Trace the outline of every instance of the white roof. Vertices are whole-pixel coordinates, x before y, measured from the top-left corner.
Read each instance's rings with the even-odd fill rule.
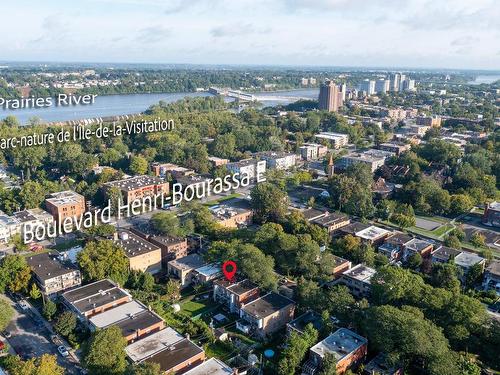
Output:
[[[222,273],[221,265],[217,263],[213,263],[208,265],[197,268],[195,271],[200,274],[204,276],[209,277]]]
[[[137,341],[129,345],[125,348],[128,357],[135,363],[142,361],[142,360],[155,354],[184,339],[182,335],[170,327],[164,329]]]
[[[218,359],[214,358],[210,358],[210,359],[190,370],[184,373],[184,375],[229,375],[233,374],[233,369]]]
[[[467,252],[462,252],[454,258],[454,261],[457,265],[465,267],[469,267],[479,263],[485,260],[485,258],[481,257],[476,254]]]
[[[376,270],[367,266],[363,264],[359,264],[349,270],[346,271],[342,274],[349,277],[369,284],[371,280],[372,277],[376,274]]]
[[[356,350],[363,345],[367,343],[367,339],[346,328],[340,328],[329,336],[312,347],[310,350],[318,355],[322,358],[327,354],[333,354],[337,362],[338,361],[354,352]]]
[[[373,225],[356,233],[355,234],[355,235],[361,238],[369,240],[374,240],[379,238],[390,233],[388,230],[374,226]]]
[[[96,315],[90,318],[90,322],[97,328],[103,328],[135,315],[141,312],[146,310],[145,306],[134,300],[130,302],[120,305],[104,312]]]

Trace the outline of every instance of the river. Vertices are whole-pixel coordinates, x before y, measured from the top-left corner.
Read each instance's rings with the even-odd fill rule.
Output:
[[[26,124],[30,118],[35,116],[40,118],[45,122],[61,122],[65,121],[95,118],[139,113],[144,111],[161,100],[168,103],[174,102],[182,99],[186,97],[199,97],[212,96],[207,92],[187,92],[185,93],[170,93],[106,95],[96,97],[94,104],[90,105],[64,106],[54,106],[43,108],[28,108],[13,110],[8,110],[0,109],[0,120],[10,115],[16,116],[21,124]],[[318,99],[319,89],[300,89],[296,90],[269,92],[262,92],[254,93],[260,100],[264,106],[286,105],[302,98]]]
[[[472,81],[470,81],[467,83],[476,85],[485,84],[490,84],[500,80],[500,75],[479,75]]]

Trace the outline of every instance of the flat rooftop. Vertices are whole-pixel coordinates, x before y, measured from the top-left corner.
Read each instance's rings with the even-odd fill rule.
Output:
[[[182,335],[170,327],[164,329],[135,342],[127,346],[125,350],[129,358],[135,363],[139,362],[159,352],[168,348],[178,342],[184,339]]]
[[[326,226],[350,220],[348,216],[340,213],[332,212],[333,213],[328,213],[324,216],[314,219],[313,222],[320,225],[326,225]]]
[[[145,310],[135,315],[131,316],[116,323],[114,325],[121,329],[123,337],[126,337],[135,334],[139,330],[144,330],[163,321],[163,319],[153,312],[148,310]]]
[[[93,310],[94,308],[108,304],[127,296],[131,299],[130,295],[124,290],[118,287],[110,280],[104,279],[66,292],[62,294],[63,298],[71,304],[76,309],[81,313]]]
[[[390,234],[390,231],[382,228],[377,227],[372,225],[360,231],[355,233],[358,237],[369,240],[375,240],[387,235]]]
[[[97,328],[103,328],[107,327],[124,319],[131,318],[140,313],[146,310],[146,307],[137,301],[134,300],[132,301],[118,306],[96,315],[88,320]]]
[[[462,252],[454,258],[454,262],[458,265],[464,267],[469,267],[482,262],[486,259],[474,253],[466,252]]]
[[[329,336],[312,347],[310,350],[319,355],[322,359],[327,354],[332,354],[337,362],[354,352],[362,346],[367,344],[367,339],[346,328],[340,328]]]
[[[337,267],[341,265],[346,263],[350,263],[350,261],[338,256],[334,255],[332,255],[332,257],[335,263],[335,267]]]
[[[114,181],[109,182],[105,183],[106,186],[111,187],[116,187],[123,191],[133,191],[144,187],[158,185],[166,183],[160,178],[151,176],[142,175],[144,176],[136,176],[125,179]]]
[[[160,251],[159,247],[149,242],[142,238],[127,230],[118,230],[118,239],[114,241],[117,245],[123,248],[126,255],[128,258],[139,256],[154,251]]]
[[[433,244],[427,241],[415,238],[412,239],[412,240],[405,244],[405,247],[408,249],[413,250],[417,252],[419,252],[427,248],[427,247],[432,245]]]
[[[45,200],[56,206],[71,204],[80,204],[86,200],[82,195],[70,190],[61,192],[53,193]]]
[[[245,305],[242,309],[248,314],[258,318],[258,319],[266,317],[273,314],[278,311],[294,303],[293,301],[279,294],[271,292]]]
[[[313,311],[309,310],[287,324],[297,330],[302,332],[308,324],[312,324],[315,329],[319,330],[322,328],[323,322],[321,316],[317,313]]]
[[[346,134],[330,132],[321,132],[315,135],[316,138],[331,140],[341,140],[348,139],[348,135]]]
[[[203,349],[199,347],[188,339],[184,339],[179,341],[173,345],[169,348],[159,352],[146,359],[145,361],[159,364],[161,371],[166,372],[170,370],[181,363],[189,361],[193,357],[198,355],[203,352]]]
[[[500,262],[498,261],[492,261],[492,263],[487,267],[487,271],[492,274],[495,275],[500,276]]]
[[[452,248],[445,246],[441,246],[436,250],[432,253],[432,257],[446,262],[451,258],[454,258],[462,252],[462,251]]]
[[[178,269],[187,270],[196,269],[206,265],[206,263],[200,255],[196,254],[191,254],[184,257],[173,260],[168,262],[170,265]]]
[[[500,211],[500,202],[497,202],[495,201],[488,204],[488,209],[498,211]]]
[[[237,295],[241,295],[256,289],[258,289],[258,286],[247,279],[245,279],[227,288],[229,290],[233,293]]]
[[[231,375],[234,373],[233,369],[218,359],[214,358],[210,358],[210,359],[190,370],[184,373],[184,375]]]
[[[359,264],[349,270],[346,271],[341,275],[346,276],[366,283],[370,283],[371,278],[375,275],[376,271],[375,269],[366,266],[362,264]]]
[[[39,280],[45,281],[50,279],[71,273],[77,271],[75,267],[65,265],[58,260],[59,254],[56,252],[49,252],[34,255],[26,258],[28,264]]]
[[[354,235],[358,232],[359,232],[370,227],[370,225],[358,222],[351,222],[351,223],[341,228],[340,229],[341,232]]]
[[[327,212],[319,210],[313,208],[309,208],[302,211],[301,212],[305,219],[309,221],[310,220],[318,219],[319,218],[326,215],[328,213]]]
[[[413,237],[405,233],[400,232],[396,232],[385,240],[384,244],[388,244],[396,246],[401,246],[413,239]]]
[[[206,265],[195,269],[196,272],[206,277],[211,277],[220,274],[222,274],[222,270],[221,265],[217,263],[213,263],[213,264]]]
[[[27,222],[39,220],[49,220],[53,217],[49,213],[39,208],[35,208],[35,209],[24,210],[22,211],[16,212],[13,214],[13,218],[14,217],[22,223]]]

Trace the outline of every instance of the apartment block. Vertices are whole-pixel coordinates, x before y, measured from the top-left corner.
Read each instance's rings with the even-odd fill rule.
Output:
[[[67,191],[59,192],[50,194],[48,198],[45,201],[45,205],[47,210],[53,217],[56,222],[63,222],[66,218],[77,217],[81,216],[86,211],[85,198],[81,195],[73,191]]]
[[[371,278],[376,274],[376,270],[366,266],[362,264],[358,264],[349,270],[345,271],[339,279],[339,283],[348,287],[351,293],[355,296],[360,298],[369,296],[371,292]]]
[[[33,277],[40,290],[47,296],[52,296],[65,290],[81,285],[82,280],[80,271],[73,266],[64,264],[59,260],[59,254],[56,252],[50,252],[46,253],[42,253],[27,257],[26,260],[32,271]]]
[[[271,151],[267,152],[263,152],[256,154],[260,160],[265,160],[267,168],[271,169],[286,170],[291,168],[296,165],[296,155],[292,153],[280,152]]]
[[[169,183],[158,177],[153,177],[144,175],[142,176],[136,176],[120,180],[112,181],[104,184],[103,189],[107,194],[111,188],[116,188],[120,190],[124,202],[129,203],[137,199],[141,199],[147,197],[157,196],[161,194],[168,195],[169,193]]]
[[[367,339],[348,329],[344,328],[340,328],[329,336],[312,347],[309,353],[309,359],[304,365],[302,369],[302,374],[307,375],[312,375],[316,374],[321,366],[323,360],[327,354],[333,355],[336,362],[336,368],[337,374],[343,374],[349,369],[354,368],[363,362],[366,357],[368,341]]]
[[[293,318],[295,307],[295,303],[290,299],[274,292],[271,292],[248,303],[240,309],[240,319],[236,325],[238,329],[246,333],[250,333],[260,337],[264,337],[277,331],[285,327]]]
[[[129,261],[129,269],[135,271],[148,272],[152,274],[155,274],[161,271],[162,267],[162,252],[160,248],[152,243],[127,230],[118,230],[114,236],[114,243],[122,248]]]
[[[221,279],[214,282],[213,297],[214,301],[224,304],[233,313],[239,313],[240,309],[247,303],[259,297],[260,293],[260,289],[253,283],[246,279],[233,283],[225,279]]]
[[[264,177],[266,169],[266,160],[247,159],[239,161],[226,164],[226,167],[230,173],[234,174],[238,173],[241,176],[247,175],[249,179],[253,180]]]
[[[62,294],[62,300],[65,305],[78,316],[81,320],[85,320],[95,315],[103,312],[125,303],[129,302],[133,299],[128,292],[118,286],[112,281],[108,279],[104,279],[67,291]]]

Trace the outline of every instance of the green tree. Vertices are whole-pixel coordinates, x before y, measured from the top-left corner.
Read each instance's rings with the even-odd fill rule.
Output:
[[[318,332],[313,328],[312,324],[308,324],[304,330],[304,333],[300,335],[295,332],[291,333],[287,340],[285,348],[283,351],[278,364],[278,375],[292,375],[296,374],[302,361],[303,361],[310,347],[316,343],[318,339]]]
[[[32,299],[35,300],[39,299],[41,296],[41,292],[40,290],[35,283],[32,283],[31,288],[29,294]]]
[[[29,209],[35,208],[39,207],[44,200],[46,192],[41,184],[37,182],[33,181],[27,181],[22,187],[19,193],[19,198],[24,208]]]
[[[86,368],[91,374],[102,375],[123,374],[126,369],[127,365],[125,350],[127,343],[119,327],[115,326],[111,326],[94,332],[88,343],[83,347],[83,362]]]
[[[460,282],[458,278],[460,274],[460,270],[455,264],[451,263],[447,263],[443,264],[439,263],[433,264],[431,275],[431,281],[434,286],[446,289],[453,292],[458,293],[460,290]]]
[[[131,365],[127,368],[126,375],[162,375],[161,369],[159,364],[157,363],[148,362],[144,362],[139,364]]]
[[[461,249],[462,247],[460,240],[458,237],[452,234],[451,234],[445,238],[444,244],[449,247],[456,249]]]
[[[481,232],[477,232],[473,234],[470,239],[471,244],[472,244],[477,247],[486,247],[486,240],[485,236],[480,233]]]
[[[168,236],[182,236],[182,231],[179,219],[176,215],[168,212],[160,212],[154,214],[151,219],[151,222],[154,228],[161,233]]]
[[[324,357],[321,364],[321,368],[318,374],[321,375],[337,375],[337,362],[334,355],[330,353],[327,353]]]
[[[51,321],[54,316],[57,312],[57,306],[54,302],[49,299],[45,302],[44,308],[43,306],[43,314],[45,318],[49,321]]]
[[[4,292],[7,289],[13,292],[25,291],[28,287],[31,276],[31,271],[28,265],[25,257],[18,255],[13,255],[9,254],[0,260],[0,292]]]
[[[57,317],[56,321],[54,325],[54,329],[60,334],[65,337],[70,337],[74,332],[77,326],[77,318],[75,314],[69,311],[65,311]]]
[[[132,173],[136,175],[143,175],[147,173],[148,169],[148,160],[141,156],[132,156],[130,160],[130,163],[129,168]]]
[[[7,326],[14,316],[14,312],[15,312],[11,305],[4,299],[0,297],[0,331],[3,331]]]
[[[255,211],[255,219],[261,222],[274,221],[279,221],[284,218],[287,210],[287,205],[288,203],[286,194],[281,190],[272,184],[265,182],[257,185],[251,190],[252,206]]]
[[[375,350],[390,353],[393,358],[420,369],[419,373],[433,375],[453,375],[459,373],[453,352],[449,348],[448,342],[438,327],[424,318],[422,312],[415,308],[405,308],[401,309],[391,306],[370,307],[365,320],[365,330],[372,346]]]
[[[454,215],[460,215],[466,213],[470,211],[474,205],[474,203],[470,196],[466,194],[453,194],[450,198],[450,213]]]
[[[89,281],[94,281],[109,277],[123,286],[128,277],[129,263],[128,259],[125,254],[124,250],[110,240],[105,240],[97,242],[93,241],[88,243],[84,248],[76,257],[84,278]]]
[[[423,260],[421,255],[417,252],[416,252],[411,255],[408,258],[405,263],[406,266],[411,269],[419,269],[422,264]]]

